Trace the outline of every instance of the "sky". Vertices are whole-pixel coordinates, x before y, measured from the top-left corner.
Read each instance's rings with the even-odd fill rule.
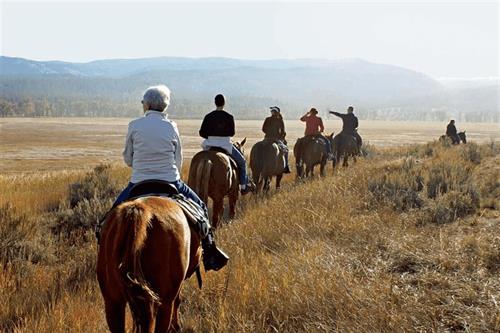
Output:
[[[396,65],[419,71],[437,78],[449,77],[458,78],[499,77],[499,3],[494,0],[484,2],[448,1],[387,1],[342,2],[338,1],[294,2],[235,1],[227,2],[114,1],[102,2],[68,1],[61,2],[29,1],[0,1],[0,55],[39,60],[60,60],[76,62],[85,62],[100,59],[169,56],[204,57],[211,56],[250,59],[302,58],[322,58],[333,59],[358,58],[373,62]]]

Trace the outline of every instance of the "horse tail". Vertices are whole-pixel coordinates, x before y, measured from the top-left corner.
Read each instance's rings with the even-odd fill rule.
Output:
[[[141,252],[147,238],[147,229],[151,226],[152,214],[145,205],[139,202],[133,202],[120,208],[118,223],[114,247],[121,252],[120,261],[118,265],[123,291],[132,313],[134,325],[134,331],[139,332],[146,328],[150,325],[154,325],[154,319],[160,303],[160,298],[149,286],[143,274],[141,262]]]
[[[203,202],[208,203],[208,195],[209,183],[211,174],[212,166],[212,161],[208,159],[203,159],[199,166],[198,164],[195,185],[196,183],[196,191],[200,197]]]
[[[252,177],[258,189],[262,171],[263,171],[263,146],[261,142],[257,142],[252,148],[250,154],[250,168],[252,172]]]
[[[212,166],[212,161],[208,158],[200,153],[193,157],[190,167],[188,181],[188,185],[200,198],[205,204],[208,204],[208,191]]]

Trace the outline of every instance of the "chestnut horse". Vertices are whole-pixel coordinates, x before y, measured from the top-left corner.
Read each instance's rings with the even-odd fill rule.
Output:
[[[199,234],[191,229],[182,209],[172,199],[157,197],[145,197],[120,204],[107,217],[102,228],[97,263],[97,276],[105,305],[106,319],[111,333],[125,333],[125,307],[128,302],[132,314],[135,332],[143,333],[166,332],[177,332],[180,328],[178,314],[181,284],[195,272],[200,261],[201,251]]]
[[[228,195],[229,201],[229,217],[234,219],[235,213],[236,203],[239,197],[239,180],[237,167],[226,153],[209,150],[199,152],[192,158],[190,166],[188,183],[189,187],[193,189],[208,207],[208,198],[211,198],[213,202],[211,223],[213,228],[217,228],[224,211],[224,197]],[[243,153],[242,148],[246,142],[246,138],[240,142],[234,142],[235,147]]]

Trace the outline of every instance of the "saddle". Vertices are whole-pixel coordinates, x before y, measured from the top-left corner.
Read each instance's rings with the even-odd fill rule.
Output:
[[[326,145],[327,144],[327,140],[324,136],[320,134],[315,134],[317,135],[308,135],[301,138],[300,139],[301,141],[305,143],[310,142],[314,142],[318,143],[322,145]]]
[[[285,145],[287,144],[286,140],[282,140],[271,138],[264,138],[263,141],[264,144],[272,145],[275,144],[277,145],[279,152],[280,155],[282,155],[286,153],[288,153],[288,147]]]
[[[202,238],[204,238],[209,234],[210,225],[208,217],[202,207],[192,200],[179,193],[175,186],[168,182],[160,180],[145,180],[134,185],[125,201],[129,201],[148,196],[164,197],[175,201],[180,206],[187,218],[191,226],[199,233]]]
[[[238,167],[236,163],[232,157],[229,154],[226,150],[220,147],[211,147],[207,150],[210,151],[212,151],[224,154],[225,155],[229,158],[230,163],[233,169],[238,170]]]

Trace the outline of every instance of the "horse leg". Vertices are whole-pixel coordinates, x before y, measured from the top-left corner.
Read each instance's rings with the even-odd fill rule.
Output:
[[[256,194],[259,193],[263,183],[263,177],[261,177],[260,173],[257,173],[255,177],[254,176],[254,181],[256,186],[255,191]]]
[[[236,205],[239,195],[239,194],[238,190],[233,190],[229,195],[229,217],[230,219],[234,219],[236,211]]]
[[[276,190],[279,190],[281,185],[280,185],[283,175],[284,174],[280,174],[276,176]]]
[[[311,177],[311,178],[314,177],[314,166],[311,166],[307,165],[306,168],[306,178]]]
[[[176,332],[172,328],[173,320],[173,312],[174,306],[172,301],[165,301],[165,303],[162,303],[159,308],[157,317],[156,322],[156,327],[154,333]]]
[[[270,184],[271,180],[270,177],[264,177],[264,184],[263,191],[266,193],[268,193],[270,188]]]
[[[217,228],[221,217],[223,212],[223,198],[221,199],[215,199],[213,200],[213,204],[212,211],[213,209],[212,216],[212,223],[214,228]]]
[[[179,307],[181,302],[180,295],[180,291],[179,293],[174,301],[173,315],[172,318],[172,325],[171,325],[174,332],[178,332],[180,331],[179,316]]]
[[[109,328],[112,333],[125,333],[125,309],[126,301],[117,301],[105,300],[105,310],[107,323]]]
[[[347,167],[348,165],[348,154],[344,154],[343,161],[343,167]]]
[[[325,172],[326,160],[324,161],[322,161],[320,165],[320,176],[323,177],[325,176]]]

